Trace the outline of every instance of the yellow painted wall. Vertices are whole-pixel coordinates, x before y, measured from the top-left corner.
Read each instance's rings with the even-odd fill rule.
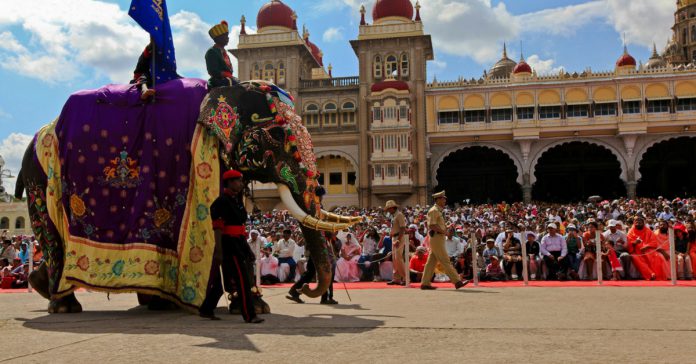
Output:
[[[636,86],[626,86],[621,89],[621,98],[625,100],[626,99],[641,99],[641,93],[640,89]]]
[[[438,111],[445,110],[458,110],[460,109],[459,105],[459,101],[453,96],[444,96],[439,99],[438,104]]]
[[[676,83],[675,88],[675,96],[682,97],[692,96],[696,96],[696,83],[689,81],[682,81],[684,82],[680,82]]]
[[[516,105],[521,106],[519,105],[526,106],[530,106],[535,104],[533,94],[524,92],[526,93],[520,93],[516,95]]]
[[[355,185],[347,185],[348,172],[356,172],[350,162],[344,158],[340,158],[322,157],[317,160],[317,167],[319,171],[324,177],[324,186],[326,189],[328,194],[358,194]],[[342,173],[342,184],[338,185],[333,185],[329,183],[330,173]]]
[[[512,107],[512,100],[509,94],[505,93],[496,93],[491,96],[490,101],[490,106],[493,107],[503,107],[507,106]]]
[[[435,104],[435,96],[426,96],[426,103],[427,123],[427,127],[428,131],[436,131],[437,120]]]
[[[594,101],[599,102],[604,102],[615,101],[617,100],[616,95],[616,93],[614,89],[609,87],[601,87],[594,90],[593,99]]]
[[[668,97],[670,96],[669,91],[666,85],[657,83],[653,83],[655,84],[650,84],[646,87],[645,92],[646,98],[657,98]]]
[[[560,95],[557,91],[553,90],[546,90],[541,92],[540,92],[538,97],[540,106],[541,105],[547,105],[560,104],[561,100]]]
[[[565,101],[568,103],[587,102],[588,100],[587,92],[585,90],[579,89],[575,88],[577,89],[571,89],[566,92]]]
[[[484,98],[480,95],[479,95],[473,94],[475,95],[470,95],[466,96],[464,103],[464,108],[467,109],[481,109],[485,107],[485,103]]]

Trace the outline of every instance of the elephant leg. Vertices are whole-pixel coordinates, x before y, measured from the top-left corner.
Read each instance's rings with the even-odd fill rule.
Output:
[[[147,305],[149,310],[156,311],[175,310],[179,307],[177,305],[165,299],[158,296],[149,296],[151,297]]]
[[[50,301],[48,308],[48,312],[52,314],[59,313],[79,313],[83,310],[81,305],[73,293],[59,299],[54,299]]]
[[[29,275],[28,279],[30,283],[32,288],[43,297],[50,300],[49,286],[49,282],[48,269],[46,263],[42,262],[36,270],[32,271]]]
[[[257,315],[262,314],[270,314],[271,312],[270,305],[261,298],[263,297],[255,294],[252,300],[254,307],[255,312]],[[241,308],[242,302],[240,298],[235,294],[230,294],[228,297],[230,298],[229,313],[236,315],[241,314]]]
[[[144,306],[149,304],[153,296],[145,294],[139,293],[137,293],[137,296],[138,302],[140,306]]]

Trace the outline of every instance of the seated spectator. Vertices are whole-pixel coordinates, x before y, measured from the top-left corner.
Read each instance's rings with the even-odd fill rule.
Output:
[[[361,272],[358,264],[361,254],[360,246],[352,233],[348,233],[342,246],[340,252],[340,257],[337,262],[336,265],[335,281],[340,282],[355,282],[360,281]]]
[[[569,275],[574,276],[579,272],[579,266],[581,261],[580,257],[580,253],[583,249],[583,242],[582,237],[578,235],[578,230],[575,224],[569,224],[566,228],[567,233],[565,237],[567,247],[568,251],[567,258],[568,259]]]
[[[612,276],[611,281],[617,281],[621,279],[620,272],[622,272],[623,268],[619,260],[616,255],[616,253],[614,249],[614,245],[609,241],[605,241],[604,246],[602,252],[603,259],[608,261],[610,265]]]
[[[454,235],[454,228],[450,227],[447,232],[445,243],[446,250],[449,257],[452,262],[454,262],[457,256],[462,253],[464,249],[464,245],[459,238]]]
[[[359,261],[361,270],[362,270],[364,278],[378,282],[382,280],[380,276],[379,267],[379,261],[385,256],[377,251],[380,237],[375,228],[369,228],[362,236],[360,240],[362,247],[362,253]]]
[[[691,260],[688,249],[689,242],[688,235],[686,228],[687,227],[680,223],[674,226],[674,230],[675,238],[674,236],[675,253],[677,265],[677,273],[678,279],[692,279],[693,276]]]
[[[547,271],[547,280],[567,280],[567,275],[568,263],[566,258],[567,252],[567,246],[564,238],[557,233],[557,226],[554,222],[547,225],[547,230],[548,234],[543,237],[540,245],[540,249]]]
[[[504,264],[504,269],[508,279],[517,280],[522,274],[522,267],[523,263],[522,260],[521,243],[518,238],[514,236],[512,230],[507,230],[505,241],[503,246],[504,250],[503,260]],[[515,270],[513,273],[513,267]]]
[[[277,241],[275,248],[275,252],[278,256],[278,261],[280,265],[287,264],[289,267],[288,277],[279,277],[283,281],[293,281],[294,277],[295,277],[296,263],[293,257],[296,246],[296,242],[291,238],[292,232],[289,228],[283,230],[283,238]]]
[[[273,247],[272,243],[266,243],[264,247],[261,250],[261,257],[259,262],[260,270],[260,276],[261,284],[266,285],[271,285],[280,283],[278,275],[278,270],[279,266],[278,259],[271,254]]]
[[[427,248],[420,246],[416,248],[416,252],[411,258],[409,264],[410,278],[411,282],[421,282],[424,269],[425,265],[427,261],[428,257]]]
[[[597,236],[598,223],[593,219],[589,219],[586,224],[587,230],[583,235],[583,256],[580,269],[579,270],[580,278],[585,280],[596,279],[601,272],[596,272],[597,246],[596,238]],[[600,234],[600,244],[603,245],[603,235]]]
[[[28,284],[29,264],[22,264],[15,269],[12,273],[14,280],[12,283],[12,288],[18,289],[21,288],[28,288]]]
[[[630,255],[627,250],[627,240],[626,233],[619,229],[619,223],[615,220],[609,220],[608,229],[603,234],[605,241],[611,244],[623,268],[620,273],[624,279],[629,277],[629,271],[631,267],[631,260]]]
[[[30,257],[30,252],[29,252],[27,243],[21,243],[19,253],[18,251],[18,256],[23,264],[28,264]]]
[[[11,262],[13,261],[16,256],[16,251],[13,245],[12,244],[12,240],[8,239],[4,239],[2,243],[2,253],[0,253],[0,259],[4,258]]]
[[[490,262],[490,258],[493,256],[500,258],[501,254],[501,253],[495,245],[495,240],[491,239],[487,239],[486,243],[486,247],[483,251],[482,255],[484,260],[484,266],[486,266],[491,263]]]
[[[536,280],[540,275],[541,266],[540,253],[540,244],[536,240],[536,236],[533,232],[529,232],[525,235],[527,235],[526,247],[526,251],[528,258],[528,267],[529,279]]]
[[[484,271],[481,272],[480,277],[481,281],[506,281],[506,275],[499,263],[499,258],[495,255],[490,255],[490,263],[486,266]]]

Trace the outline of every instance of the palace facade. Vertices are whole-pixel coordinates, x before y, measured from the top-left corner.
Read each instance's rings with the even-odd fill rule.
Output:
[[[358,61],[358,77],[333,77],[331,66],[324,64],[322,51],[311,39],[309,30],[297,28],[297,14],[280,0],[274,0],[262,6],[256,18],[257,34],[247,34],[243,16],[238,48],[231,51],[238,59],[240,79],[269,79],[292,93],[313,138],[322,184],[328,188],[325,206],[381,206],[390,198],[407,205],[426,204],[431,191],[445,189],[452,202],[516,200],[578,201],[597,194],[604,198],[696,194],[696,68],[692,62],[696,56],[696,0],[678,0],[673,37],[661,54],[654,47],[652,56],[645,64],[637,63],[625,48],[612,70],[601,71],[561,72],[551,75],[538,75],[522,56],[518,62],[509,58],[505,49],[500,60],[479,78],[427,82],[426,62],[435,58],[431,40],[420,18],[420,5],[406,0],[377,0],[368,19],[366,8],[361,8],[358,38],[350,42]],[[273,208],[279,203],[272,186],[255,185],[255,200],[265,208]]]

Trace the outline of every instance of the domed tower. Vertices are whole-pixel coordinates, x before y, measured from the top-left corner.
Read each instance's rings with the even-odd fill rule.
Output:
[[[651,56],[645,66],[646,69],[656,69],[663,68],[667,65],[663,57],[658,54],[655,43],[654,45],[653,43],[653,51]]]
[[[617,60],[616,65],[615,72],[618,74],[626,74],[632,71],[635,71],[637,64],[635,58],[629,54],[626,46],[624,46],[624,51],[620,58]]]
[[[277,32],[286,32],[292,30],[297,30],[297,26],[295,20],[294,11],[280,0],[274,0],[262,6],[257,15],[256,24],[257,25],[258,33]]]
[[[532,76],[533,71],[531,67],[525,60],[523,55],[521,54],[520,60],[514,68],[512,72],[512,78],[515,80],[520,80],[525,79]]]
[[[672,41],[668,45],[669,51],[665,55],[665,60],[672,65],[685,65],[693,62],[696,58],[696,0],[677,0],[677,9],[675,13],[675,23],[673,27],[673,36]]]
[[[424,33],[420,13],[421,5],[407,0],[377,0],[371,10],[372,19],[366,18],[370,11],[361,6],[358,39],[350,41],[353,49],[359,60],[360,82],[359,128],[370,132],[361,134],[359,150],[371,150],[369,153],[360,153],[358,176],[370,176],[359,183],[361,206],[381,205],[388,199],[396,199],[407,205],[425,204],[429,201],[428,187],[426,121],[425,97],[427,61],[435,59],[431,37]],[[374,150],[370,148],[383,140],[395,139],[400,141],[392,146],[401,151],[397,156],[391,155],[392,151]]]
[[[503,53],[501,59],[492,67],[488,73],[488,77],[491,79],[502,78],[507,78],[511,77],[513,71],[518,64],[507,56],[506,44],[504,42]]]

